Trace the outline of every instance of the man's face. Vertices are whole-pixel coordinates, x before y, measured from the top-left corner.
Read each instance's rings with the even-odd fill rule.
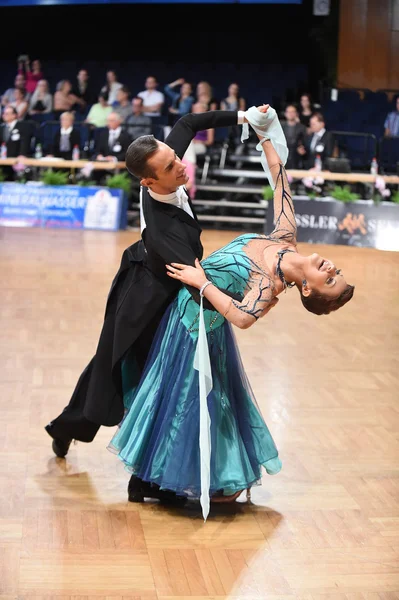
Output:
[[[157,84],[156,79],[153,77],[149,77],[146,79],[146,83],[145,86],[147,90],[153,90],[156,88]]]
[[[317,117],[315,116],[310,118],[310,128],[312,132],[313,133],[317,133],[322,129],[323,129],[325,125],[323,121],[319,121]]]
[[[6,123],[10,123],[18,118],[16,116],[12,107],[6,107],[3,112],[3,121]]]
[[[285,115],[287,121],[295,121],[297,117],[297,112],[294,106],[289,106],[286,108]]]
[[[64,129],[68,129],[69,127],[73,126],[73,116],[69,114],[62,114],[60,118],[61,127]]]
[[[132,107],[133,113],[138,114],[140,114],[142,111],[142,103],[140,100],[134,99],[132,101]]]
[[[186,173],[186,167],[182,162],[173,149],[163,142],[158,142],[158,149],[148,161],[155,173],[158,179],[147,178],[142,180],[142,184],[151,187],[152,184],[156,183],[158,188],[163,188],[163,193],[171,193],[176,190],[179,186],[185,185],[188,181],[188,177]]]
[[[110,130],[113,130],[118,128],[121,122],[120,119],[117,114],[113,113],[112,113],[108,115],[107,120],[107,125]]]
[[[81,70],[80,72],[79,70],[78,77],[79,81],[83,82],[87,82],[88,80],[88,72],[85,70]]]
[[[15,79],[15,87],[18,88],[23,89],[25,86],[25,79],[23,75],[17,75]]]

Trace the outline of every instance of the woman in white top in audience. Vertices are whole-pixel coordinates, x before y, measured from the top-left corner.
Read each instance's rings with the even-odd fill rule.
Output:
[[[49,86],[47,80],[40,80],[37,84],[37,86],[30,100],[29,107],[29,115],[50,113],[52,110],[53,100],[52,95],[49,91]]]

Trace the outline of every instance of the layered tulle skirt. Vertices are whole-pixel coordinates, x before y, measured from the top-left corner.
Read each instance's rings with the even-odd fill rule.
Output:
[[[130,471],[142,479],[191,498],[199,498],[201,493],[199,432],[200,423],[199,375],[193,366],[196,342],[181,321],[176,300],[168,309],[157,331],[145,369],[138,385],[129,384],[136,370],[134,360],[127,356],[123,364],[124,399],[126,414],[109,446]],[[263,465],[267,473],[274,474],[282,469],[277,448],[257,405],[243,367],[233,331],[226,320],[222,325],[207,334],[212,371],[213,387],[207,399],[211,425],[210,495],[222,491],[226,496],[260,483]]]

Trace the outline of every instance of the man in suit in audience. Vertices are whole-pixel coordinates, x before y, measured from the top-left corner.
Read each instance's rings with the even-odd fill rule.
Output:
[[[95,143],[93,159],[98,161],[119,162],[124,161],[126,153],[130,142],[130,138],[126,131],[121,127],[122,119],[120,115],[115,112],[111,112],[107,118],[107,128],[99,132]],[[92,176],[99,185],[104,181],[104,178],[115,171],[94,170]]]
[[[76,145],[80,149],[81,139],[79,130],[74,127],[74,115],[70,112],[63,112],[60,117],[60,128],[56,133],[53,140],[51,148],[50,155],[67,160],[72,160],[73,149]]]
[[[120,114],[113,112],[107,116],[107,129],[100,132],[97,138],[94,149],[94,160],[115,161],[124,161],[126,153],[130,143],[130,139],[127,133],[121,126],[122,120]]]
[[[299,169],[299,155],[297,151],[298,147],[304,143],[307,134],[305,126],[300,121],[296,106],[291,104],[286,106],[284,114],[285,120],[281,123],[284,134],[286,138],[289,151],[288,159],[286,165],[286,169]]]
[[[28,157],[31,152],[30,148],[31,136],[28,125],[18,120],[18,115],[16,109],[11,106],[5,106],[2,117],[4,121],[0,128],[0,145],[5,144],[7,149],[7,158]],[[3,167],[7,180],[11,181],[15,179],[12,167]]]
[[[324,117],[321,112],[316,112],[310,119],[310,126],[311,134],[305,138],[304,144],[299,146],[297,150],[302,159],[303,168],[310,169],[314,167],[317,155],[319,155],[322,161],[323,166],[325,165],[326,159],[332,157],[334,149],[334,139],[332,133],[326,130]]]
[[[136,360],[137,368],[137,383],[143,370],[158,325],[165,311],[182,286],[179,282],[167,276],[166,264],[176,262],[194,265],[196,258],[202,259],[203,250],[200,238],[201,230],[192,204],[185,188],[188,179],[182,159],[196,132],[217,127],[229,127],[246,121],[243,111],[210,111],[197,114],[188,114],[179,119],[164,143],[149,135],[140,137],[131,144],[126,155],[126,165],[129,172],[139,178],[141,186],[141,219],[142,239],[126,249],[123,255],[119,270],[112,284],[108,297],[103,326],[95,355],[81,375],[69,404],[59,416],[44,427],[53,439],[53,449],[57,456],[63,457],[67,454],[72,438],[91,443],[101,425],[114,426],[120,423],[124,414],[122,371],[123,358],[129,353]],[[157,489],[132,476],[128,490],[130,499],[152,497],[169,502],[175,499],[175,493]],[[199,291],[186,286],[195,299],[199,304]],[[206,301],[205,308],[212,307]],[[264,112],[264,107],[259,107],[260,112]]]

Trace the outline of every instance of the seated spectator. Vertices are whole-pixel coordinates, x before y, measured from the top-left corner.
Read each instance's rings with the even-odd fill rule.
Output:
[[[164,94],[156,89],[158,85],[156,78],[152,76],[148,76],[146,80],[145,85],[145,90],[138,93],[138,97],[143,98],[144,116],[157,117],[161,116],[163,107],[165,100]]]
[[[117,94],[118,90],[122,88],[122,83],[118,82],[116,73],[113,70],[109,70],[106,75],[106,83],[101,89],[101,93],[108,93],[108,104],[112,107],[117,100]]]
[[[42,114],[47,114],[51,112],[52,108],[53,100],[52,95],[49,91],[49,86],[47,80],[40,80],[30,100],[29,107],[29,115]]]
[[[245,111],[246,109],[246,102],[244,98],[240,96],[238,83],[231,83],[228,89],[228,96],[221,101],[221,107],[220,105],[221,110],[229,110],[236,111],[240,110]]]
[[[212,89],[210,85],[207,81],[202,81],[197,84],[196,93],[196,101],[206,105],[206,110],[216,110],[218,107],[218,102],[214,96],[213,97]]]
[[[15,95],[15,100],[9,104],[16,109],[19,120],[23,120],[28,112],[29,105],[25,97],[25,93],[20,89],[16,87],[14,97]]]
[[[384,136],[388,137],[392,136],[396,137],[399,136],[399,97],[397,97],[396,102],[396,111],[390,112],[387,116],[384,125],[385,129]]]
[[[299,117],[300,121],[308,130],[308,134],[310,134],[310,118],[315,112],[311,97],[309,94],[302,94],[300,98],[300,102]]]
[[[310,128],[311,134],[306,137],[303,144],[298,147],[297,152],[302,157],[303,163],[303,167],[306,169],[314,168],[316,156],[320,156],[323,164],[325,164],[326,159],[332,157],[334,149],[334,141],[332,133],[327,131],[326,132],[324,116],[319,111],[310,117]]]
[[[221,110],[228,110],[237,111],[239,110],[246,111],[246,102],[244,98],[240,96],[238,83],[231,83],[228,89],[228,96],[222,100],[220,106]],[[236,125],[228,128],[228,140],[231,149],[235,152],[238,147],[240,147],[241,141],[241,126]]]
[[[33,94],[37,86],[38,82],[44,78],[43,74],[41,70],[41,65],[40,60],[33,60],[31,69],[29,56],[25,56],[26,60],[18,62],[18,74],[23,75],[26,81],[26,90],[30,96]]]
[[[120,115],[112,111],[107,118],[107,130],[101,131],[98,136],[95,144],[94,153],[95,160],[116,161],[124,161],[127,149],[130,144],[130,139],[126,131],[123,130],[121,126],[121,119]]]
[[[25,78],[23,74],[18,74],[15,78],[14,83],[14,87],[6,90],[2,97],[1,102],[2,106],[6,106],[11,103],[15,101],[15,90],[20,89],[24,92],[26,100],[30,97],[26,90],[25,82]]]
[[[81,69],[78,73],[74,84],[72,88],[72,93],[83,102],[73,107],[80,111],[78,112],[85,113],[89,109],[96,100],[96,96],[90,83],[88,71],[85,69]]]
[[[63,112],[67,112],[71,111],[75,104],[81,104],[84,102],[72,93],[72,86],[70,80],[61,80],[57,85],[55,94],[54,95],[54,103],[53,110],[55,118],[58,119]]]
[[[132,115],[132,108],[130,100],[130,94],[129,90],[126,86],[122,86],[117,92],[116,96],[117,100],[114,104],[113,110],[121,116],[122,123],[126,121],[126,118]]]
[[[300,156],[297,151],[298,146],[303,146],[307,133],[306,127],[300,122],[298,112],[295,105],[287,105],[284,114],[285,120],[281,123],[284,134],[286,138],[289,151],[288,159],[286,165],[286,169],[295,169],[299,168],[299,162]]]
[[[172,104],[169,108],[169,112],[174,115],[178,115],[180,117],[191,112],[192,106],[194,102],[194,98],[192,94],[192,85],[181,78],[165,86],[164,90],[166,95],[172,100]],[[180,86],[180,92],[175,91],[176,86]]]
[[[215,131],[213,128],[202,131],[197,132],[196,136],[192,139],[193,149],[196,156],[206,154],[207,148],[213,145],[215,136]],[[197,102],[193,105],[192,112],[195,113],[200,113],[208,111],[206,103]]]
[[[10,105],[5,107],[2,117],[3,123],[0,129],[0,145],[5,143],[7,150],[7,158],[28,157],[30,154],[31,135],[26,123],[19,121],[16,109]],[[16,178],[12,167],[2,167],[7,180],[12,181]]]
[[[72,112],[63,112],[60,117],[60,128],[56,133],[53,139],[49,156],[53,156],[67,160],[72,160],[72,155],[74,147],[77,145],[80,151],[81,139],[80,132],[74,125],[75,118]]]
[[[139,97],[132,98],[132,114],[126,119],[125,124],[127,132],[131,140],[132,141],[143,135],[148,135],[152,133],[152,123],[151,118],[143,114],[143,99]]]
[[[102,127],[106,127],[107,123],[107,118],[110,113],[111,115],[112,109],[108,102],[108,96],[107,92],[101,92],[98,97],[98,103],[94,104],[91,108],[86,118],[85,122],[93,125],[98,128]]]

